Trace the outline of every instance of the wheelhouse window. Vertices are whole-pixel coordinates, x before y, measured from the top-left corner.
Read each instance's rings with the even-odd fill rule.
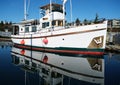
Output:
[[[63,26],[63,21],[61,20],[58,21],[58,26]]]
[[[15,35],[19,34],[20,31],[18,30],[20,30],[19,27],[20,26],[13,26],[13,34]]]
[[[56,21],[52,21],[52,25],[55,26],[56,25]]]
[[[26,33],[29,32],[29,27],[25,27],[25,31]]]
[[[36,26],[32,26],[32,32],[36,32],[37,31],[37,27]]]
[[[57,5],[53,5],[52,8],[53,13],[55,11],[57,11],[63,13],[63,8],[61,4],[61,6]]]
[[[42,23],[42,28],[50,27],[49,26],[49,22],[44,22],[46,23]]]
[[[52,22],[52,26],[63,26],[63,21],[61,20],[53,20]]]

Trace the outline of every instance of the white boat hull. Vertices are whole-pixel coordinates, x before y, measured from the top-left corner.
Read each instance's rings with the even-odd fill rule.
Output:
[[[32,33],[17,35],[12,35],[12,40],[15,44],[15,45],[20,47],[23,48],[31,49],[36,50],[51,52],[65,53],[80,54],[96,54],[100,55],[104,53],[105,46],[106,42],[106,35],[107,25],[107,21],[106,21],[103,23],[91,25],[81,26],[72,28],[60,29],[55,29],[55,28],[51,30],[49,29],[44,29],[36,33]]]

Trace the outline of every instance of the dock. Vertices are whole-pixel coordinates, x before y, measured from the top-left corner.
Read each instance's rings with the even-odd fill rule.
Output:
[[[11,38],[0,38],[0,41],[7,41],[12,42]]]
[[[105,51],[109,52],[107,51],[112,52],[120,53],[120,45],[106,45]]]

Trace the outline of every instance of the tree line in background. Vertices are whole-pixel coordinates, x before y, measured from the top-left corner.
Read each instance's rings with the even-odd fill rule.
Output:
[[[70,23],[67,23],[67,25],[74,25],[78,26],[83,25],[89,25],[94,23],[95,24],[99,23],[105,20],[105,18],[99,19],[99,17],[97,13],[94,20],[90,20],[84,19],[82,23],[79,19],[78,17],[74,22]]]
[[[0,21],[0,31],[5,31],[5,29],[9,29],[7,30],[12,31],[12,22],[6,22],[8,21],[3,22],[5,21]]]

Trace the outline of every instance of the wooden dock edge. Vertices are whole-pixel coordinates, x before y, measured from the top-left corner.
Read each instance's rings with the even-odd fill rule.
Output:
[[[12,42],[11,38],[0,38],[0,41],[8,41]]]
[[[105,51],[115,52],[120,53],[120,45],[106,45]]]

